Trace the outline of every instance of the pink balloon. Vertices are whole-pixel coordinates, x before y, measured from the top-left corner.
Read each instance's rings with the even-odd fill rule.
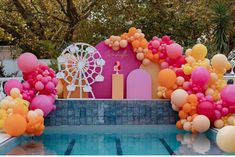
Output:
[[[48,92],[52,92],[55,88],[55,86],[52,82],[48,82],[45,87],[45,88]]]
[[[206,68],[202,67],[197,67],[197,68],[193,70],[191,75],[192,81],[192,83],[198,86],[203,86],[208,83],[208,82],[210,78],[210,74],[208,70]]]
[[[34,54],[30,53],[26,52],[28,53],[25,53],[21,54],[17,61],[18,66],[21,71],[25,73],[28,73],[33,71],[37,69],[39,65],[38,59],[37,58]]]
[[[235,95],[234,97],[235,91],[235,85],[228,85],[224,87],[221,92],[221,98],[223,102],[224,103],[225,103],[230,106],[231,105],[235,105]]]
[[[30,89],[30,84],[26,81],[22,83],[23,89],[27,90]]]
[[[39,95],[35,97],[32,101],[30,107],[31,110],[40,109],[44,112],[44,117],[45,117],[55,108],[52,101],[51,102],[51,98],[50,98],[46,95]]]
[[[43,77],[42,76],[41,81],[43,84],[47,84],[49,80],[48,79],[47,77]]]
[[[35,89],[39,91],[44,89],[44,85],[41,81],[37,81],[39,82],[36,82],[35,87]]]
[[[227,107],[223,107],[225,108],[222,108],[221,112],[222,116],[226,116],[229,112],[229,109]]]
[[[21,83],[19,83],[21,82],[15,79],[11,79],[7,81],[4,86],[4,90],[7,95],[10,95],[10,92],[12,88],[18,88],[22,93],[23,87]]]
[[[175,59],[181,56],[183,52],[183,50],[182,46],[176,43],[174,43],[172,44],[167,46],[167,54],[169,58],[174,59]]]
[[[214,112],[214,119],[216,120],[221,118],[221,116],[222,116],[220,111],[216,110]]]
[[[212,104],[212,103],[208,101],[204,101],[204,102],[199,103],[197,107],[197,113],[203,115],[207,116],[211,121],[213,117],[214,117],[215,109],[214,104]]]

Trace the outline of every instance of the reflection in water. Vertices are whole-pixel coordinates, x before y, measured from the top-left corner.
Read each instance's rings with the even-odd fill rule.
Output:
[[[181,145],[176,152],[178,154],[190,155],[203,154],[222,154],[223,152],[219,150],[215,143],[211,143],[211,141],[205,136],[207,135],[201,134],[193,134],[187,133],[185,134],[177,134],[176,138],[181,144]]]
[[[22,143],[13,149],[9,152],[8,151],[7,155],[44,155],[49,153],[44,150],[44,147],[42,143],[38,141],[30,140],[32,141],[27,141]],[[49,154],[53,154],[55,153],[51,153]]]

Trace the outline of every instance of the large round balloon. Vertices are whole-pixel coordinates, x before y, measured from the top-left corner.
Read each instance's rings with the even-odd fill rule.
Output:
[[[199,86],[203,86],[207,84],[210,78],[210,74],[208,70],[206,68],[202,67],[197,67],[197,68],[193,70],[191,75],[192,81],[193,83]]]
[[[221,54],[217,54],[213,56],[211,60],[211,63],[214,69],[218,70],[221,69],[226,69],[227,63],[227,57],[225,55]]]
[[[6,120],[5,119],[4,127],[5,128],[3,128],[6,133],[11,136],[20,136],[24,134],[26,130],[27,124],[26,120],[22,115],[18,114],[13,114],[9,116],[8,116]]]
[[[168,57],[172,59],[175,59],[181,56],[183,52],[183,50],[182,46],[176,43],[172,43],[172,44],[167,46],[166,48]]]
[[[164,87],[169,88],[173,87],[173,86],[176,82],[176,75],[174,71],[170,69],[164,69],[160,71],[158,75],[158,80],[160,85]]]
[[[235,106],[235,95],[234,97],[235,89],[235,85],[228,85],[224,87],[221,92],[221,98],[224,104],[225,102],[228,106],[229,105]]]
[[[123,48],[117,51],[115,51],[104,43],[105,42],[102,42],[97,45],[96,44],[96,48],[100,53],[102,57],[106,62],[104,67],[103,68],[102,74],[104,77],[104,81],[102,82],[97,82],[92,85],[92,89],[96,98],[103,98],[105,99],[112,98],[112,74],[116,74],[113,70],[113,66],[114,67],[116,61],[120,61],[121,65],[121,69],[120,74],[124,74],[124,98],[126,98],[126,79],[129,73],[135,69],[137,69],[140,67],[141,63],[138,59],[137,61],[136,55],[133,51],[133,47],[129,44],[126,48]]]
[[[202,115],[200,115],[196,116],[193,120],[192,125],[194,129],[195,127],[195,130],[201,133],[207,131],[209,129],[210,125],[210,121],[206,116]]]
[[[187,102],[188,94],[185,90],[182,89],[178,89],[174,91],[171,96],[171,103],[177,106],[177,107],[181,107]]]
[[[206,46],[205,46],[202,44],[198,44],[194,45],[191,52],[191,56],[192,56],[197,60],[203,60],[207,54],[207,50]]]
[[[37,58],[34,54],[30,53],[26,52],[28,53],[25,53],[21,54],[19,58],[17,59],[17,63],[19,68],[22,72],[27,73],[31,72],[37,69],[39,65],[39,62]]]
[[[15,79],[11,79],[7,81],[4,86],[4,91],[5,91],[7,95],[11,95],[10,94],[11,89],[16,88],[18,88],[22,93],[23,87],[21,83],[19,83],[21,82]]]
[[[54,107],[53,102],[49,96],[45,95],[39,95],[35,97],[32,101],[30,106],[31,110],[40,109],[43,111],[44,115],[45,118],[51,111],[55,109],[55,105]]]
[[[197,109],[197,113],[203,115],[207,116],[209,119],[213,118],[215,110],[215,107],[213,103],[212,105],[212,103],[208,101],[203,101],[205,102],[200,102],[202,103],[198,104]]]
[[[220,149],[224,151],[225,152],[235,152],[235,126],[226,126],[224,127],[218,131],[216,138],[216,142]]]

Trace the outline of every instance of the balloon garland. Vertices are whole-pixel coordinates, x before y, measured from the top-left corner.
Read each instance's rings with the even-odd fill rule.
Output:
[[[31,136],[38,136],[42,134],[44,129],[44,118],[52,111],[57,107],[54,106],[56,91],[56,87],[58,83],[54,70],[53,70],[44,64],[39,62],[35,55],[28,53],[24,53],[18,58],[17,63],[19,68],[23,73],[24,82],[22,83],[15,79],[8,80],[4,86],[4,90],[7,95],[4,99],[0,101],[0,128],[5,132],[11,136],[20,136],[24,134],[27,134]]]
[[[169,36],[164,36],[161,38],[155,36],[148,42],[145,38],[145,36],[140,29],[133,28],[132,26],[127,33],[124,33],[120,36],[112,36],[108,39],[105,40],[105,44],[115,51],[117,51],[122,48],[126,48],[128,44],[132,45],[133,50],[136,54],[136,58],[142,61],[142,64],[146,66],[151,62],[155,63],[160,65],[161,69],[156,80],[160,85],[157,91],[158,96],[165,99],[171,99],[172,107],[173,110],[177,111],[180,119],[176,123],[177,128],[186,130],[194,133],[207,131],[211,124],[218,128],[220,128],[226,125],[235,125],[235,97],[231,95],[235,92],[235,85],[225,85],[227,84],[223,77],[226,71],[230,69],[231,65],[228,61],[226,56],[222,54],[217,54],[210,59],[205,58],[208,52],[207,48],[202,44],[197,44],[192,47],[192,49],[187,49],[183,55],[183,47],[171,40]]]

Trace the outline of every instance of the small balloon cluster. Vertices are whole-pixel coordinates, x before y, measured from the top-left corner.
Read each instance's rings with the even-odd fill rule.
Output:
[[[210,121],[213,125],[215,121],[215,127],[222,126],[221,121],[222,119],[225,126],[224,117],[230,114],[235,113],[235,99],[231,94],[235,92],[235,85],[230,85],[226,86],[226,82],[223,78],[224,73],[225,75],[226,70],[230,69],[230,65],[226,57],[221,54],[217,54],[211,58],[211,62],[209,59],[205,58],[207,54],[207,48],[201,44],[197,44],[191,49],[186,50],[186,58],[185,56],[186,63],[177,68],[177,66],[170,66],[164,69],[159,72],[158,79],[160,86],[158,89],[158,95],[159,97],[171,99],[172,107],[175,111],[178,111],[179,116],[180,120],[176,124],[177,128],[180,128],[188,131],[197,132],[203,132],[207,130],[210,125]],[[173,48],[172,53],[176,52],[174,49],[178,48]],[[198,119],[198,123],[194,122]]]
[[[39,62],[36,56],[30,53],[24,53],[18,58],[17,63],[19,68],[23,73],[24,82],[22,83],[16,79],[12,79],[7,81],[4,86],[4,90],[7,95],[4,99],[0,101],[0,113],[2,113],[0,116],[0,129],[2,129],[8,134],[12,136],[19,136],[25,134],[25,133],[31,136],[38,136],[42,134],[44,129],[44,119],[49,113],[55,109],[54,102],[55,102],[56,88],[58,81],[56,78],[55,72],[46,65]]]
[[[126,48],[128,45],[128,43],[132,46],[133,50],[136,54],[136,58],[141,61],[142,61],[142,64],[146,66],[150,64],[151,62],[155,63],[160,64],[162,69],[170,67],[170,68],[174,68],[181,67],[181,65],[186,63],[185,58],[183,54],[183,50],[182,46],[181,46],[170,39],[170,37],[165,35],[161,38],[156,37],[156,36],[152,38],[152,39],[149,43],[145,38],[144,32],[143,34],[141,30],[142,29],[136,29],[135,27],[131,27],[128,32],[129,33],[124,33],[120,36],[112,36],[108,39],[105,40],[105,44],[112,48],[114,51],[118,51],[121,48]]]
[[[149,43],[148,47],[151,51],[153,54],[154,58],[150,58],[153,62],[158,63],[160,64],[161,68],[161,69],[170,68],[174,68],[181,67],[181,65],[186,63],[185,58],[185,57],[183,54],[183,47],[172,40],[171,41],[170,37],[165,35],[161,38],[156,37],[156,36],[152,38],[152,39]]]
[[[132,45],[133,50],[136,54],[136,58],[141,61],[144,65],[148,65],[150,62],[149,56],[153,54],[152,53],[148,48],[148,42],[145,38],[145,36],[142,32],[141,29],[136,29],[135,27],[131,27],[128,32],[129,33],[124,33],[120,36],[112,36],[108,39],[105,40],[105,44],[112,48],[114,51],[118,51],[121,48],[125,48],[128,46],[128,42],[131,46]],[[153,55],[152,57],[154,57]]]

